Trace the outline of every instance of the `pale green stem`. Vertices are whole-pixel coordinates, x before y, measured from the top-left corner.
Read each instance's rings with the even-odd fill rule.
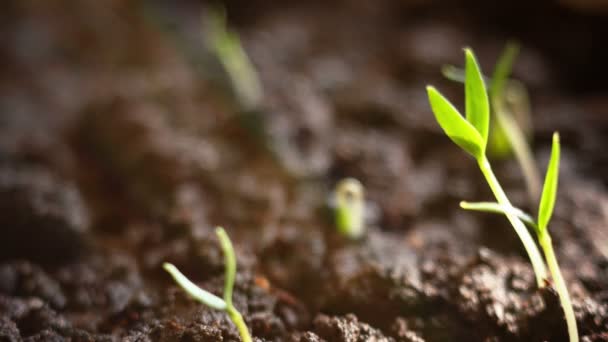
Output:
[[[252,339],[250,335],[247,327],[241,314],[231,305],[226,311],[229,316],[236,327],[241,337],[242,342],[252,342]]]
[[[547,279],[547,271],[541,254],[529,232],[522,221],[517,216],[510,212],[506,212],[505,214],[522,242],[532,264],[539,288],[545,287],[545,279]],[[478,164],[484,176],[496,199],[499,204],[508,207],[512,207],[512,206],[505,193],[494,174],[489,162],[485,156],[483,156],[478,159]]]
[[[505,113],[498,100],[493,100],[493,108],[496,120],[496,124],[506,132],[505,135],[512,147],[515,156],[522,169],[530,198],[530,203],[536,203],[540,195],[541,184],[540,177],[536,164],[531,152],[525,136],[520,128],[515,122],[513,117]]]
[[[539,235],[539,242],[545,254],[546,260],[553,279],[554,285],[559,297],[562,308],[564,312],[568,329],[569,341],[572,342],[579,342],[577,324],[576,319],[567,287],[562,275],[553,249],[551,237],[547,232],[543,234]]]
[[[222,227],[216,227],[216,234],[220,242],[220,245],[223,251],[225,262],[225,281],[223,297],[225,302],[228,307],[233,307],[232,299],[233,289],[235,280],[236,272],[236,259],[233,247],[231,242],[228,236],[225,231]]]

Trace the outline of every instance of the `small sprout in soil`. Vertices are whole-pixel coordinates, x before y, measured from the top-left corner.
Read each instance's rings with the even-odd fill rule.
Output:
[[[241,43],[237,33],[228,29],[226,21],[226,15],[224,10],[215,10],[210,12],[206,19],[209,23],[207,32],[207,39],[212,49],[228,74],[237,97],[239,101],[245,110],[254,110],[260,107],[263,95],[261,84],[256,71],[246,53]]]
[[[432,86],[427,86],[427,90],[431,107],[437,120],[444,131],[452,141],[475,158],[482,173],[499,204],[506,207],[513,207],[493,172],[489,161],[486,155],[486,149],[488,138],[490,109],[488,96],[482,75],[473,53],[470,49],[465,49],[466,62],[465,67],[465,102],[466,118],[462,116],[456,108]],[[531,235],[520,218],[508,210],[505,214],[519,237],[531,261],[535,273],[538,286],[542,288],[547,277],[547,271],[542,256]]]
[[[554,251],[552,244],[552,240],[547,227],[553,213],[556,197],[559,174],[560,144],[558,134],[554,132],[551,156],[547,170],[545,180],[538,210],[538,217],[536,221],[529,215],[525,213],[520,209],[496,203],[481,202],[475,203],[461,202],[461,207],[466,209],[497,213],[515,215],[535,230],[540,245],[544,252],[546,260],[566,318],[570,341],[578,341],[578,332],[575,317],[567,287],[560,270]]]
[[[232,299],[232,295],[236,272],[236,260],[234,250],[231,241],[223,228],[217,226],[216,231],[225,259],[225,281],[223,299],[199,287],[193,283],[185,276],[173,265],[169,263],[164,263],[163,267],[173,278],[178,285],[194,299],[214,309],[218,310],[225,311],[237,328],[243,342],[251,342],[252,340],[247,327],[240,312],[233,306]]]
[[[357,179],[351,178],[345,178],[336,185],[335,194],[336,205],[335,212],[335,221],[339,233],[351,239],[355,240],[360,238],[365,234],[364,211],[364,190],[363,186]]]
[[[519,82],[508,78],[515,59],[519,51],[519,45],[514,42],[509,42],[497,62],[491,79],[483,78],[490,82],[489,95],[492,117],[497,120],[491,122],[487,146],[489,156],[500,159],[508,156],[513,152],[523,172],[531,203],[535,203],[540,194],[540,176],[529,146],[526,133],[531,131],[531,123],[528,97],[525,87]],[[446,78],[460,82],[465,82],[465,73],[460,69],[449,65],[442,68],[442,72]]]

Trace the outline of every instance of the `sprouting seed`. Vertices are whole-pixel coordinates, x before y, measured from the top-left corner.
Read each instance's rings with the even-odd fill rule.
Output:
[[[243,342],[251,342],[252,338],[241,314],[233,305],[232,300],[232,296],[236,272],[236,260],[234,250],[231,241],[223,228],[217,226],[216,231],[225,259],[225,281],[223,299],[199,287],[191,281],[184,275],[171,263],[164,263],[163,267],[173,278],[180,287],[194,299],[216,310],[225,311],[237,328]]]
[[[481,71],[471,49],[465,49],[466,62],[465,71],[465,96],[466,118],[461,115],[455,107],[432,86],[427,87],[430,105],[439,124],[450,139],[476,159],[479,167],[495,197],[497,202],[487,207],[487,211],[502,212],[508,219],[521,240],[530,259],[535,273],[538,286],[543,287],[548,276],[546,265],[523,220],[530,221],[529,215],[520,215],[521,211],[515,209],[512,205],[494,174],[486,154],[490,113],[488,96]],[[556,196],[559,166],[559,156],[560,152],[559,137],[556,133],[553,139],[553,148],[540,203],[536,230],[539,242],[542,248],[565,314],[570,341],[578,342],[578,335],[576,322],[567,288],[562,276],[553,250],[550,236],[546,226],[552,214]],[[475,209],[484,204],[469,204],[465,202],[463,206]]]
[[[364,210],[364,189],[362,184],[357,179],[351,178],[345,178],[336,184],[335,193],[335,199],[336,203],[335,214],[335,221],[339,233],[352,239],[359,239],[365,234]]]

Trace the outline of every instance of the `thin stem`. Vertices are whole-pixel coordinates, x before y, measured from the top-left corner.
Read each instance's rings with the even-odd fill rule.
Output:
[[[543,234],[539,235],[539,242],[545,254],[546,260],[553,279],[554,285],[559,297],[561,305],[565,315],[568,329],[569,341],[572,342],[579,342],[577,324],[576,319],[567,287],[560,270],[554,251],[551,238],[547,231]]]
[[[522,170],[527,187],[530,200],[530,203],[536,203],[540,195],[541,184],[540,177],[535,161],[530,150],[530,148],[522,131],[514,120],[512,116],[504,112],[502,105],[497,99],[493,101],[493,109],[496,120],[496,124],[506,133],[505,135],[513,149],[514,154]]]
[[[233,306],[229,306],[226,311],[229,316],[236,327],[241,337],[242,342],[252,342],[252,339],[250,335],[247,327],[242,316]]]
[[[541,254],[531,235],[521,220],[517,216],[510,212],[506,212],[505,214],[521,240],[532,264],[539,288],[546,286],[544,281],[547,277],[547,271]],[[505,193],[494,174],[489,162],[485,156],[478,159],[478,164],[482,172],[496,199],[499,204],[508,207],[512,207],[512,206]]]
[[[236,259],[233,247],[231,242],[228,236],[225,231],[222,227],[216,227],[216,234],[218,237],[224,255],[225,263],[225,280],[223,297],[225,302],[228,307],[232,307],[232,297],[235,278],[236,272]]]

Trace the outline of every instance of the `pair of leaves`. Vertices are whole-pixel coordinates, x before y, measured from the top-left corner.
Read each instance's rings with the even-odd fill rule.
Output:
[[[427,89],[429,100],[432,110],[437,120],[444,131],[456,144],[478,159],[484,155],[488,137],[489,121],[490,114],[488,96],[482,74],[473,52],[468,47],[465,51],[465,105],[466,119],[459,112],[447,99],[432,86],[428,86]]]
[[[518,43],[512,41],[507,43],[496,64],[491,78],[483,76],[487,85],[489,83],[488,93],[492,115],[491,114],[492,121],[495,117],[497,120],[490,124],[487,145],[487,154],[497,158],[503,158],[509,156],[516,148],[514,139],[525,139],[523,132],[519,132],[516,136],[511,130],[522,130],[513,124],[520,125],[519,121],[515,117],[509,118],[515,114],[511,113],[511,107],[507,112],[506,93],[521,92],[521,85],[509,79],[512,67],[520,49]],[[466,80],[466,74],[464,69],[460,69],[451,65],[444,65],[442,68],[442,73],[447,79],[464,84]],[[507,127],[503,127],[507,120],[512,123]],[[523,102],[521,96],[517,101]]]
[[[513,214],[527,224],[535,229],[539,237],[546,233],[548,224],[552,216],[554,209],[556,199],[559,176],[560,150],[560,140],[557,132],[553,134],[552,148],[550,160],[548,165],[544,184],[539,206],[538,215],[536,222],[527,214],[517,208],[504,206],[498,203],[490,202],[478,202],[474,203],[466,202],[461,202],[460,205],[463,209],[480,211],[505,214],[509,213]]]

